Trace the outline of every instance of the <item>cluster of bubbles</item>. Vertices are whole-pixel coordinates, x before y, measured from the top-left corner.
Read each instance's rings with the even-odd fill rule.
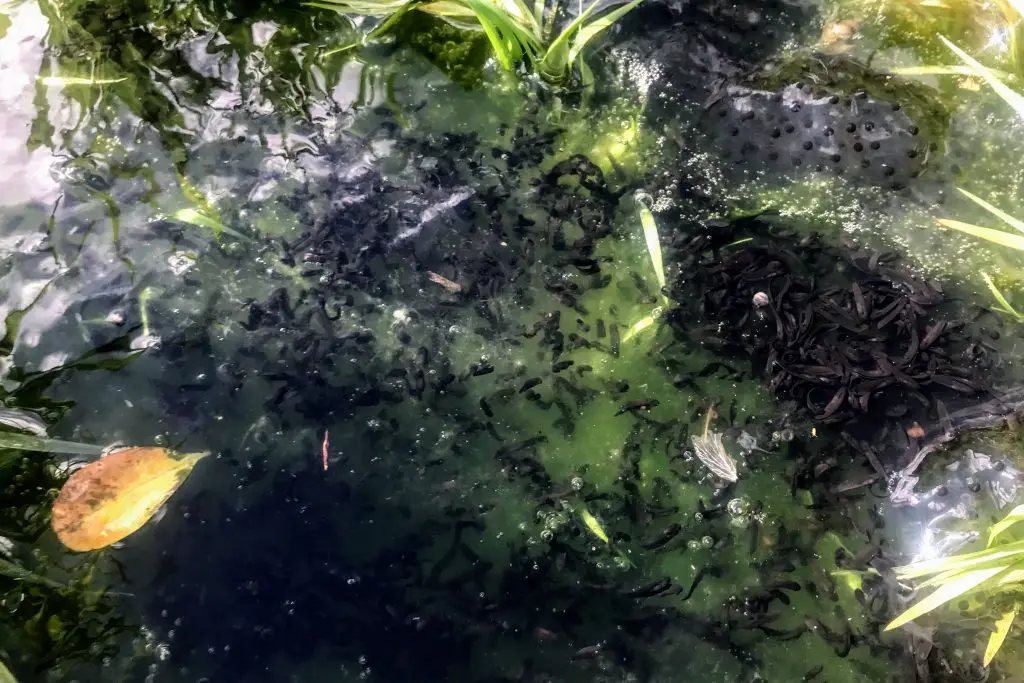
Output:
[[[714,538],[709,535],[705,535],[699,539],[692,539],[688,541],[687,546],[691,551],[706,550],[711,549],[715,543]]]
[[[774,442],[784,441],[788,442],[793,440],[794,436],[794,432],[791,428],[787,428],[782,430],[773,432],[771,437]]]
[[[546,543],[551,541],[557,532],[565,526],[570,520],[569,515],[564,511],[556,510],[552,511],[538,510],[537,517],[541,527],[539,534],[540,540]]]

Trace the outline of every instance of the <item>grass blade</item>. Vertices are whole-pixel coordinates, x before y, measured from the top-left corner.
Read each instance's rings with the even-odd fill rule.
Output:
[[[215,237],[219,237],[222,233],[225,233],[242,240],[249,241],[249,237],[226,226],[218,220],[207,215],[193,208],[185,208],[175,212],[172,216],[175,220],[211,230]]]
[[[646,245],[660,290],[666,287],[666,281],[663,263],[663,258],[657,226],[650,207],[651,197],[645,192],[638,192],[634,199],[641,221]]]
[[[901,76],[955,75],[975,77],[979,75],[976,70],[969,66],[955,65],[920,65],[922,66],[903,67],[891,68],[890,73]],[[1006,73],[1001,71],[989,70],[993,73],[1001,77],[1007,77]]]
[[[37,78],[43,85],[52,86],[87,85],[101,85],[121,83],[127,80],[127,77],[111,79],[64,76],[47,76]]]
[[[640,4],[644,0],[631,0],[631,2],[621,6],[591,23],[581,28],[572,43],[568,60],[570,64],[574,62],[589,41],[612,25],[616,21]]]
[[[1017,250],[1024,251],[1024,237],[1015,234],[950,219],[936,219],[937,223],[945,227],[960,231],[975,237]]]
[[[1007,530],[1016,523],[1024,520],[1024,503],[1016,507],[1000,521],[992,526],[989,531],[989,537],[987,543],[987,547],[991,547],[998,536]]]
[[[39,437],[22,434],[17,434],[5,432],[0,432],[0,449],[12,449],[30,451],[74,454],[100,456],[106,448],[94,445]]]
[[[1016,614],[1016,607],[1001,616],[995,623],[995,630],[989,638],[984,655],[983,664],[984,668],[988,666],[1004,642],[1010,630]]]
[[[975,70],[979,76],[985,80],[1007,104],[1011,106],[1020,117],[1024,118],[1024,97],[1007,86],[990,70],[943,36],[939,35],[940,40],[966,64]]]
[[[1024,541],[1019,541],[994,549],[988,549],[970,553],[922,561],[896,568],[895,572],[898,578],[906,580],[957,569],[967,569],[988,561],[1001,557],[1009,558],[1024,553]]]
[[[978,205],[995,216],[1006,222],[1020,232],[1024,233],[1024,222],[1014,217],[1003,211],[986,201],[964,189],[958,188],[959,192]]]
[[[588,529],[598,538],[606,544],[610,542],[609,537],[597,519],[587,509],[583,508],[579,513],[581,518]]]
[[[913,605],[887,625],[884,630],[889,631],[899,627],[933,610],[970,591],[986,581],[1008,570],[1005,566],[989,568],[965,572],[953,580],[939,587],[925,598]]]
[[[995,285],[990,276],[984,272],[980,272],[981,276],[986,283],[997,302],[1000,306],[1002,311],[1019,319],[1024,318],[1024,316],[1015,309],[1009,302],[1002,293]],[[988,545],[991,546],[991,537]],[[1024,519],[1023,515],[1020,519]]]

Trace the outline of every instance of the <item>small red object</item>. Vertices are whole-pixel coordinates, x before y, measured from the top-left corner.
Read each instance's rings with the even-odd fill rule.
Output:
[[[329,435],[329,431],[325,430],[324,438],[322,444],[322,462],[324,471],[327,471],[328,467],[328,455]]]

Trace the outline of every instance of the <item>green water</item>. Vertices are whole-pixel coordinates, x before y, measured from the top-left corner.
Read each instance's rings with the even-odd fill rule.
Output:
[[[761,377],[702,369],[725,358],[713,347],[679,346],[668,323],[633,197],[641,186],[653,195],[669,281],[686,275],[670,248],[674,234],[699,221],[771,209],[802,232],[903,253],[908,267],[938,278],[968,304],[991,301],[978,271],[989,270],[1012,299],[1020,281],[1017,254],[932,227],[936,216],[993,225],[991,216],[954,192],[958,184],[1021,216],[1019,122],[997,96],[950,80],[924,78],[945,110],[936,164],[904,192],[888,192],[853,180],[768,171],[739,181],[700,133],[708,91],[650,54],[743,33],[752,12],[775,32],[729,68],[812,49],[823,25],[866,10],[844,6],[687,8],[673,39],[655,3],[634,13],[591,57],[601,77],[591,93],[560,93],[486,61],[487,45],[415,15],[389,39],[347,51],[363,28],[330,12],[291,3],[31,2],[0,3],[0,213],[1,315],[0,370],[5,406],[36,411],[53,437],[95,444],[161,445],[212,452],[154,522],[111,550],[78,555],[64,551],[48,527],[48,508],[65,475],[63,458],[5,450],[0,531],[12,541],[4,556],[67,588],[3,580],[0,656],[20,680],[473,681],[906,681],[907,635],[879,635],[879,616],[862,606],[861,578],[835,574],[837,548],[853,556],[880,540],[894,556],[913,556],[917,540],[875,489],[838,497],[796,477],[808,462],[828,462],[837,438],[773,399]],[[319,283],[315,261],[288,263],[277,247],[323,227],[332,206],[385,195],[391,218],[436,236],[430,252],[374,259],[354,304],[339,305],[333,333],[373,333],[367,348],[350,342],[308,366],[299,350],[322,320],[249,325],[247,310],[284,292],[296,307]],[[418,346],[430,349],[429,383],[489,361],[495,371],[413,399],[360,406],[346,388],[390,381],[388,369],[416,367]],[[596,194],[580,190],[567,216],[543,192],[548,171],[578,153],[592,160],[621,197],[606,217]],[[879,82],[887,68],[937,59],[909,33],[901,44],[882,13],[867,22],[847,55],[870,63]],[[624,336],[619,354],[571,346],[561,357],[575,364],[556,373],[542,339],[515,334],[556,311],[562,335],[597,336],[598,321]],[[423,271],[471,261],[479,250],[514,275],[499,291],[450,296]],[[699,435],[710,405],[740,477],[727,492],[693,456],[682,428]],[[559,260],[588,220],[609,228],[592,250],[607,284]],[[940,680],[969,680],[985,623],[954,629],[955,670]],[[546,438],[532,451],[549,482],[531,486],[527,466],[502,460],[501,448],[536,435]],[[770,607],[770,632],[742,624],[775,581],[790,581]],[[376,213],[344,227],[355,248],[371,241]],[[646,599],[630,594],[665,578],[684,589]],[[482,212],[464,201],[499,186],[512,188]],[[654,398],[659,404],[642,413],[615,414],[629,400]],[[828,476],[863,476],[864,463],[841,461]],[[1014,647],[989,680],[1013,680]],[[675,79],[681,95],[652,103],[650,94]],[[547,138],[532,157],[514,143],[531,135]],[[649,547],[673,523],[682,529],[664,550]],[[477,305],[501,313],[500,331],[489,331]],[[641,449],[638,478],[623,469],[630,447]],[[1005,331],[1000,350],[1019,358],[1015,333]],[[571,308],[558,289],[576,286],[582,293]],[[278,374],[301,374],[285,393]],[[536,398],[518,389],[537,376]],[[329,467],[319,456],[329,430]],[[586,524],[592,514],[610,542]]]

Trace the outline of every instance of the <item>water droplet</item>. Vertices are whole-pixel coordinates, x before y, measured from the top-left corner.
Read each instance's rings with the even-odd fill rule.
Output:
[[[703,548],[708,549],[712,548],[714,544],[714,539],[710,536],[705,536],[701,539],[700,543]]]

